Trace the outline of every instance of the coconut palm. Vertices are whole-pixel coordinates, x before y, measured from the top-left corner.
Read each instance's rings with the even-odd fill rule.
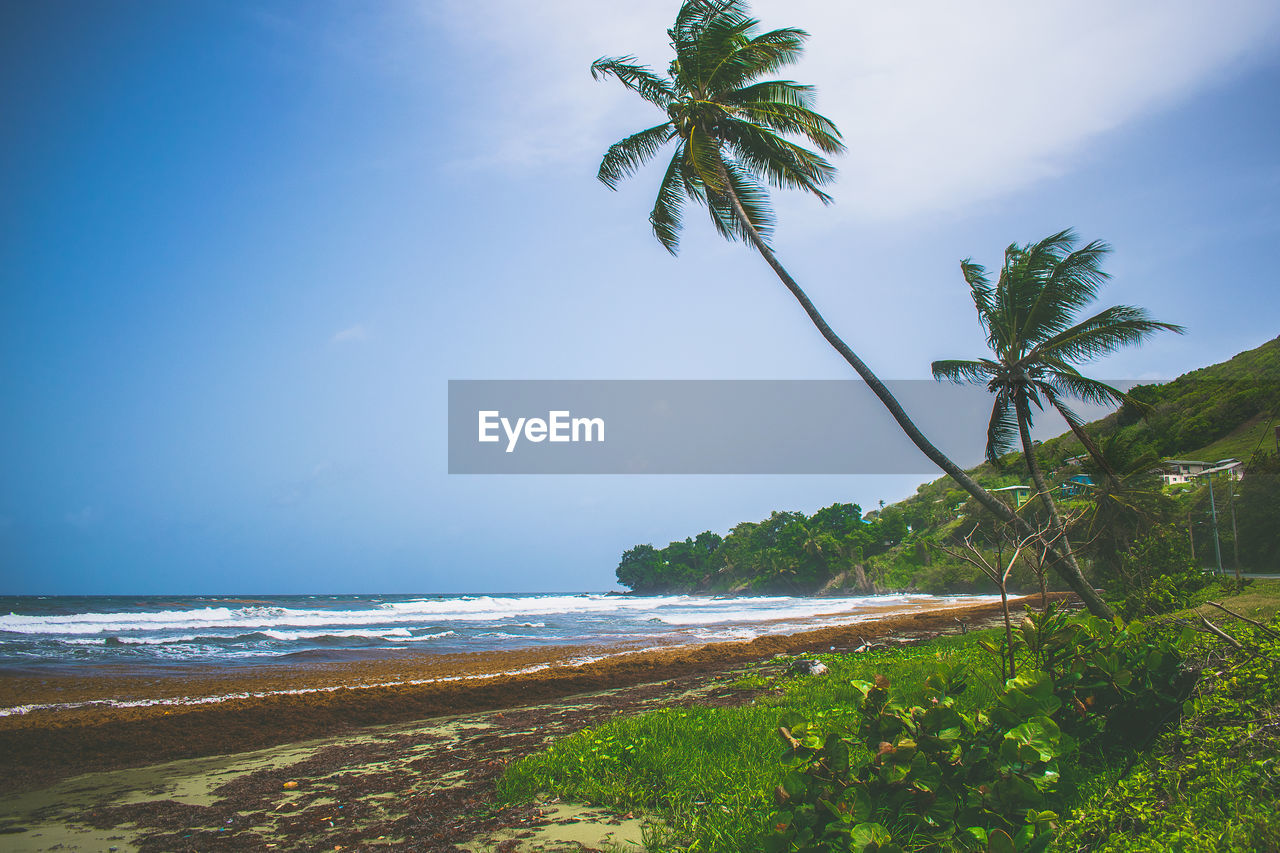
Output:
[[[1158,469],[1160,458],[1151,448],[1134,435],[1117,430],[1101,442],[1098,457],[1084,462],[1081,469],[1097,479],[1098,485],[1092,492],[1089,510],[1076,525],[1093,556],[1098,573],[1118,582],[1127,593],[1141,582],[1125,573],[1121,557],[1138,538],[1150,531],[1157,522],[1166,521],[1171,514],[1172,499],[1163,493]]]
[[[1006,248],[1003,265],[994,286],[985,269],[968,258],[960,264],[994,357],[975,360],[946,360],[932,363],[934,378],[985,385],[996,396],[987,433],[986,457],[994,464],[1020,440],[1026,462],[1040,499],[1048,511],[1053,534],[1064,544],[1060,552],[1071,575],[1080,577],[1080,570],[1064,531],[1062,520],[1040,467],[1030,435],[1034,413],[1050,406],[1061,414],[1111,482],[1117,475],[1065,400],[1072,397],[1094,404],[1122,403],[1128,399],[1121,390],[1082,375],[1075,366],[1139,343],[1161,329],[1181,333],[1182,327],[1152,320],[1144,309],[1117,305],[1079,321],[1078,312],[1096,299],[1099,286],[1109,278],[1100,265],[1111,247],[1097,240],[1076,249],[1077,237],[1069,228],[1027,246],[1012,245]]]
[[[716,229],[728,239],[740,239],[759,252],[823,336],[867,384],[917,447],[989,511],[1021,529],[1028,526],[1004,503],[992,496],[924,436],[881,380],[833,330],[773,252],[769,242],[774,222],[767,187],[801,189],[828,204],[830,197],[823,188],[834,180],[835,168],[821,155],[838,153],[844,148],[836,125],[812,110],[813,88],[785,79],[762,79],[799,58],[808,34],[792,27],[757,34],[758,21],[749,16],[743,0],[685,0],[668,35],[675,55],[665,74],[658,74],[629,55],[596,59],[590,68],[594,79],[612,77],[664,113],[665,121],[627,137],[607,149],[597,177],[613,190],[672,142],[676,147],[664,173],[650,220],[656,238],[673,254],[677,252],[685,205],[689,201],[706,208]],[[1111,610],[1080,577],[1063,577],[1093,613],[1110,618]],[[786,137],[796,135],[819,149],[815,152]]]

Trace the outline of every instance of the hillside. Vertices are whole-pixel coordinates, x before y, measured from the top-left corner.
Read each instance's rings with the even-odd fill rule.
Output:
[[[981,515],[948,477],[921,485],[914,496],[864,515],[859,505],[838,503],[811,514],[776,511],[760,522],[742,522],[723,535],[707,531],[660,548],[644,543],[625,552],[616,573],[620,583],[637,592],[789,592],[800,593],[910,589],[933,591],[968,591],[985,586],[969,567],[951,561],[936,547],[964,525],[969,528]],[[1224,362],[1195,370],[1167,383],[1134,387],[1129,394],[1137,402],[1086,426],[1096,442],[1146,470],[1159,458],[1181,458],[1213,462],[1230,457],[1248,461],[1255,452],[1274,450],[1273,432],[1280,407],[1280,337]],[[1071,432],[1041,443],[1038,454],[1054,486],[1083,471],[1076,460],[1085,450]],[[986,462],[968,472],[987,489],[1030,483],[1020,453],[1010,453],[996,467]],[[1183,496],[1188,515],[1199,510],[1198,495]],[[1087,500],[1080,499],[1081,512],[1088,512]],[[1195,530],[1194,544],[1204,533]]]

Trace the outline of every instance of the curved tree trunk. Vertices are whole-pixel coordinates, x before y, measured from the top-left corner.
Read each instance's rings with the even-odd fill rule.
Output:
[[[814,325],[828,342],[858,374],[888,410],[903,431],[922,452],[985,508],[1002,520],[1011,523],[1022,533],[1031,533],[1031,527],[1004,503],[985,490],[962,469],[934,446],[915,424],[886,386],[830,327],[809,298],[781,264],[750,221],[737,196],[732,190],[727,174],[722,172],[721,178],[736,215],[750,236],[753,245],[800,304]],[[1109,619],[1114,617],[1111,609],[1082,577],[1068,546],[1056,542],[1054,547],[1064,559],[1053,563],[1055,569],[1094,615]]]
[[[1020,397],[1015,400],[1015,405],[1021,440],[1027,465],[1039,496],[1049,513],[1051,530],[1061,559],[1054,564],[1059,573],[1065,577],[1075,590],[1077,583],[1093,592],[1092,588],[1084,578],[1071,547],[1061,518],[1035,454],[1034,447],[1029,430],[1030,413],[1025,399]]]

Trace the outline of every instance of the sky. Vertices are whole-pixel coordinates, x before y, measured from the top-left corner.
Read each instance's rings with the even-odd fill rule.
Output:
[[[704,215],[690,210],[678,259],[667,254],[647,228],[660,165],[610,192],[594,175],[609,144],[663,117],[614,82],[592,82],[588,64],[601,55],[631,54],[662,70],[676,2],[389,0],[375,4],[134,0],[47,0],[0,5],[0,318],[0,594],[578,591],[611,589],[621,551],[844,500],[869,508],[910,495],[931,473],[848,476],[485,476],[447,474],[447,382],[452,379],[840,379],[850,374],[756,254],[716,237]],[[1280,7],[1267,0],[1018,3],[1011,0],[887,4],[757,0],[751,8],[766,28],[795,25],[812,33],[805,56],[786,76],[817,86],[817,108],[840,126],[847,144],[829,208],[799,194],[777,193],[776,252],[837,330],[883,378],[926,379],[933,359],[980,356],[985,344],[957,264],[965,256],[994,267],[1008,243],[1028,243],[1067,226],[1114,245],[1100,304],[1138,304],[1189,333],[1163,336],[1087,367],[1098,378],[1160,380],[1227,358],[1279,335],[1280,297],[1272,255],[1280,232]]]

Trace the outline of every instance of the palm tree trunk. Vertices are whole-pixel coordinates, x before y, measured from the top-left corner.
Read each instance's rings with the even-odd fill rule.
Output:
[[[798,301],[812,322],[826,340],[858,374],[879,399],[912,442],[931,460],[985,508],[1002,520],[1013,524],[1022,533],[1032,532],[1030,526],[1004,503],[985,490],[962,469],[934,446],[915,424],[886,386],[830,327],[809,298],[778,260],[749,219],[722,168],[720,176],[737,218],[749,235],[752,243],[782,282]],[[1109,607],[1083,578],[1068,547],[1055,544],[1055,548],[1062,553],[1063,561],[1055,561],[1054,567],[1094,615],[1109,619],[1114,615]]]
[[[1015,405],[1020,435],[1028,468],[1040,498],[1048,510],[1050,519],[1050,528],[1055,537],[1061,559],[1054,564],[1056,569],[1071,583],[1073,590],[1078,585],[1086,588],[1096,598],[1096,594],[1084,578],[1070,545],[1061,518],[1035,454],[1028,426],[1030,419],[1026,399],[1020,396],[1015,399]],[[1089,611],[1094,612],[1091,606]]]

